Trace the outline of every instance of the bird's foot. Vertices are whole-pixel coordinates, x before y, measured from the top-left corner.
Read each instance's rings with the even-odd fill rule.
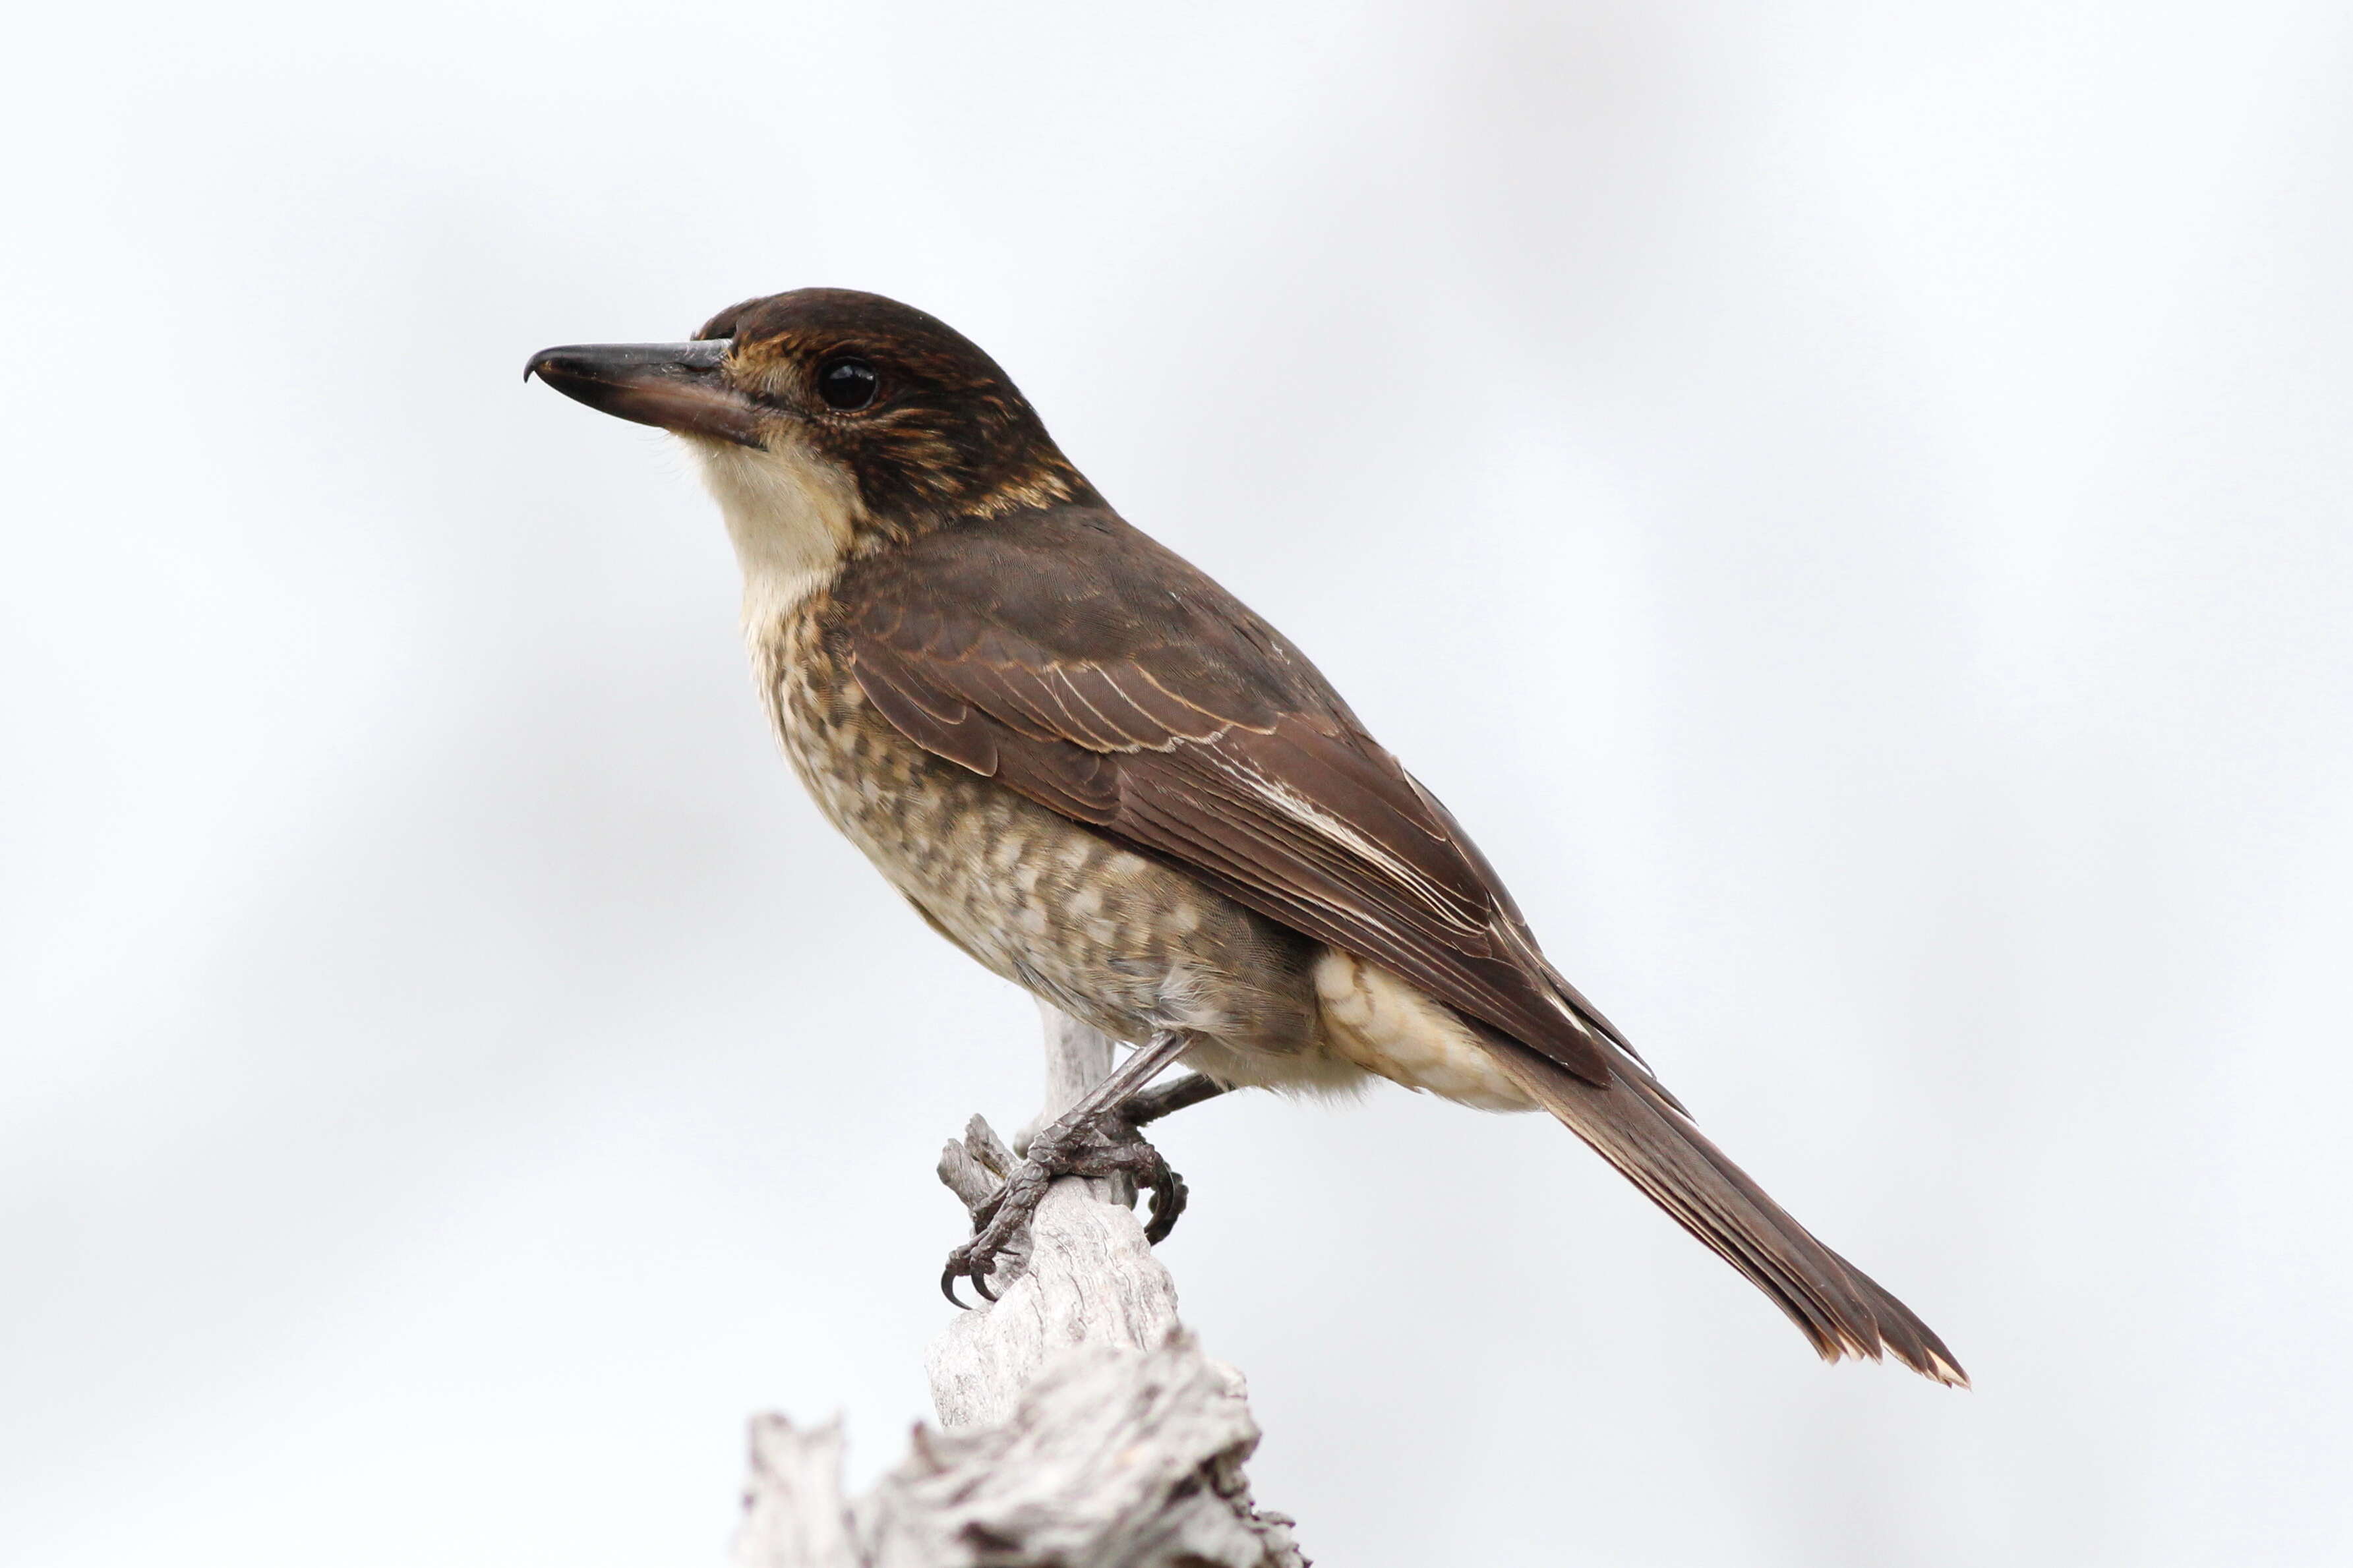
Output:
[[[1068,1116],[1038,1131],[1018,1162],[991,1158],[1003,1147],[977,1119],[965,1144],[983,1165],[1003,1170],[1002,1183],[970,1205],[976,1232],[950,1254],[941,1279],[943,1293],[961,1309],[955,1281],[967,1279],[983,1300],[996,1300],[989,1278],[1026,1245],[1028,1229],[1048,1188],[1057,1177],[1124,1178],[1153,1194],[1145,1236],[1154,1245],[1166,1237],[1185,1206],[1187,1194],[1183,1180],[1136,1129],[1134,1121],[1119,1108],[1090,1115]]]

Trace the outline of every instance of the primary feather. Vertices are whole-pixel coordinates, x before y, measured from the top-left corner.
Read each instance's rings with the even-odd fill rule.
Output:
[[[1813,1237],[1703,1136],[1609,1023],[1547,963],[1506,889],[1449,813],[1372,739],[1303,654],[1204,575],[1102,509],[1071,507],[1018,512],[960,528],[951,548],[911,547],[847,569],[835,593],[849,606],[851,668],[869,700],[912,741],[1106,836],[1172,863],[1251,910],[1386,971],[1444,1005],[1511,1084],[1552,1113],[1775,1301],[1826,1358],[1888,1354],[1940,1383],[1967,1382],[1952,1354],[1914,1313]]]

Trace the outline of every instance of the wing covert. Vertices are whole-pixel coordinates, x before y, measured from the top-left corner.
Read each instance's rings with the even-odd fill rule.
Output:
[[[1553,976],[1492,870],[1448,815],[1360,725],[1303,655],[1188,564],[1118,523],[1134,547],[1108,551],[1100,512],[1076,531],[1030,523],[1047,537],[987,539],[997,558],[971,563],[970,539],[961,552],[901,552],[890,568],[838,585],[852,672],[868,699],[910,741],[1059,812],[1185,868],[1259,913],[1385,967],[1601,1087],[1619,1070],[1616,1031]]]

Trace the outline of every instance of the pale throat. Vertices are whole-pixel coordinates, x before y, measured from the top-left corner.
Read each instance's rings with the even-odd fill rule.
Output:
[[[744,576],[744,629],[755,639],[835,576],[848,553],[861,507],[852,476],[781,433],[764,449],[710,440],[687,440],[705,484],[720,508]]]

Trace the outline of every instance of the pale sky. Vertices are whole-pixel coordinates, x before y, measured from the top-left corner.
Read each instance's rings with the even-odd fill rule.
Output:
[[[1194,1205],[1165,1254],[1207,1348],[1247,1373],[1266,1438],[1251,1472],[1318,1561],[1356,1567],[2332,1564],[2353,1559],[2353,1159],[2345,1138],[2353,874],[2353,15],[2321,3],[1052,7],[417,4],[384,13],[237,5],[49,8],[13,24],[7,135],[6,546],[0,607],[0,1557],[35,1568],[600,1568],[723,1561],[753,1410],[847,1415],[859,1479],[903,1454],[959,1211],[929,1166],[971,1111],[1018,1125],[1037,1094],[1030,1005],[930,934],[807,804],[763,730],[734,631],[735,575],[714,513],[670,444],[519,379],[547,343],[676,337],[735,299],[814,283],[882,290],[940,314],[995,353],[1112,502],[1282,625],[1483,843],[1561,965],[1777,1197],[1934,1323],[1978,1379],[1959,1395],[1889,1368],[1820,1366],[1777,1311],[1557,1128],[1385,1090],[1344,1107],[1236,1097],[1164,1130]]]

